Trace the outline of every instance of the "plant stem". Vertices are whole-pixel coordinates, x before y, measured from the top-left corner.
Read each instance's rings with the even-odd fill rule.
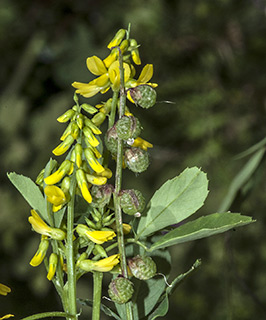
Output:
[[[116,112],[116,108],[118,99],[119,91],[114,91],[113,94],[111,108],[111,110],[108,123],[108,129],[112,127],[114,125]]]
[[[101,272],[93,272],[93,303],[92,316],[92,320],[99,320],[100,318],[100,309],[101,303],[102,285],[103,273]]]
[[[122,139],[118,139],[117,165],[116,170],[115,184],[114,201],[115,215],[116,221],[117,239],[120,256],[121,265],[121,269],[122,275],[126,278],[128,278],[126,257],[125,248],[125,244],[123,231],[122,212],[118,195],[121,189],[122,181],[123,152],[123,143]],[[126,99],[126,95],[124,83],[124,78],[123,59],[121,52],[119,52],[119,58],[120,80],[120,94],[119,115],[119,119],[124,115],[125,111]],[[126,304],[126,308],[127,320],[132,320],[133,318],[132,306],[131,302]]]
[[[72,178],[72,183],[70,189],[70,193],[71,199],[68,204],[67,217],[67,242],[66,246],[67,266],[67,274],[68,278],[66,291],[67,290],[68,301],[67,304],[68,309],[67,311],[71,314],[72,318],[77,319],[76,314],[77,316],[76,301],[76,277],[75,266],[74,255],[73,236],[74,214],[75,192],[76,186],[75,169]]]
[[[44,318],[57,317],[67,317],[71,319],[75,318],[74,317],[64,312],[43,312],[45,313],[40,313],[32,315],[22,319],[23,320],[36,320]]]

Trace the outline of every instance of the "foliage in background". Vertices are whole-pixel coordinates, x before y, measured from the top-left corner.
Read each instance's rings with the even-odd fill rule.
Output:
[[[101,48],[117,28],[132,23],[134,34],[140,43],[144,61],[152,60],[157,67],[154,81],[161,82],[158,94],[161,100],[170,100],[176,104],[165,104],[141,115],[147,136],[158,143],[153,150],[150,171],[138,178],[135,187],[145,184],[145,195],[149,198],[152,192],[151,186],[158,187],[164,179],[175,175],[187,166],[200,166],[208,173],[212,191],[204,211],[217,211],[235,175],[245,163],[246,159],[233,160],[234,156],[264,138],[265,106],[265,43],[266,27],[263,1],[244,0],[240,5],[236,2],[225,0],[218,1],[204,0],[195,2],[179,1],[115,1],[111,3],[103,1],[59,1],[55,4],[51,1],[4,1],[0,5],[0,27],[2,63],[0,79],[2,91],[0,111],[1,153],[1,213],[0,217],[1,241],[1,273],[14,290],[0,310],[10,309],[9,303],[26,312],[32,311],[32,304],[38,309],[48,309],[42,302],[39,306],[33,295],[46,298],[49,291],[48,283],[37,273],[32,275],[28,262],[36,244],[24,222],[29,209],[17,194],[12,192],[5,176],[5,171],[18,171],[30,176],[36,176],[40,164],[46,162],[46,150],[51,150],[60,135],[54,119],[63,112],[72,99],[72,90],[69,85],[72,79],[86,80],[84,61],[89,51],[101,55]],[[266,315],[263,300],[265,292],[264,214],[265,209],[263,157],[261,164],[246,182],[244,192],[239,194],[230,210],[240,211],[261,221],[246,229],[240,238],[237,232],[202,243],[191,243],[175,247],[174,262],[179,273],[185,272],[198,256],[203,259],[204,269],[194,278],[190,278],[172,299],[172,312],[193,320],[196,313],[199,319],[208,319],[209,314],[216,319],[230,318],[241,319],[261,318]],[[51,301],[47,301],[48,308],[52,310],[54,297],[51,293]],[[128,184],[132,186],[133,177],[129,174],[127,178]],[[84,297],[88,294],[85,288],[80,288]],[[19,304],[22,292],[26,299]],[[217,272],[221,274],[220,282],[216,279]],[[44,140],[42,133],[44,129],[47,133]]]

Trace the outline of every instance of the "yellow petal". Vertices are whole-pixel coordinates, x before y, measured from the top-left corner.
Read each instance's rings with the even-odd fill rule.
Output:
[[[140,83],[146,83],[152,78],[153,74],[153,66],[152,64],[148,64],[146,65],[145,65],[137,81]]]
[[[86,63],[87,63],[87,67],[91,73],[98,76],[103,74],[107,72],[107,70],[102,60],[96,56],[91,56],[93,57],[88,57]]]
[[[59,188],[59,187],[52,185],[50,186],[46,186],[44,190],[45,195],[46,193],[47,199],[50,203],[51,203],[56,206],[59,206],[65,203],[66,201],[66,196],[62,189]]]
[[[81,191],[83,198],[89,203],[93,202],[92,201],[92,197],[89,191],[88,186],[84,181],[83,183],[79,184],[79,187]]]
[[[33,215],[29,217],[28,220],[31,224],[33,228],[37,233],[45,235],[50,236],[51,227],[48,226],[41,218],[37,213],[35,210],[31,210],[31,215]]]
[[[96,176],[88,174],[86,174],[87,179],[89,183],[96,185],[102,185],[106,184],[107,180],[107,178],[105,177]]]
[[[0,320],[9,319],[7,318],[14,317],[14,315],[12,314],[8,314],[0,318]]]
[[[105,242],[113,239],[116,235],[113,231],[89,231],[85,232],[85,234],[91,241],[97,244],[101,244]]]
[[[119,61],[114,61],[108,70],[108,71],[111,83],[112,82],[115,89],[115,90],[119,89],[120,83],[120,76]],[[123,64],[124,74],[124,82],[127,82],[130,76],[131,72],[130,68],[128,64],[124,62]]]
[[[113,267],[119,263],[119,254],[115,254],[107,258],[105,258],[95,262],[94,265],[93,269],[96,271],[103,272],[107,272],[111,270],[112,270]]]

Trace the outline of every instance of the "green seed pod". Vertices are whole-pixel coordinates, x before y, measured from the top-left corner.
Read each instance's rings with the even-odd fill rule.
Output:
[[[128,168],[132,171],[136,173],[140,173],[144,171],[148,168],[149,164],[149,157],[147,152],[139,148],[133,147],[134,148],[127,149],[125,152],[125,161],[127,165]]]
[[[119,276],[110,282],[109,286],[108,293],[113,302],[120,304],[123,304],[129,301],[134,293],[133,284],[129,279],[123,277],[123,276]]]
[[[129,189],[127,190],[121,190],[119,193],[121,207],[124,213],[128,214],[129,215],[133,215],[137,213],[140,213],[144,210],[145,206],[145,199],[142,194],[139,190]]]
[[[134,102],[141,107],[146,109],[152,107],[156,102],[156,92],[151,86],[147,85],[140,85],[136,87],[129,89],[130,95]]]
[[[123,116],[122,118],[117,121],[115,125],[117,134],[118,137],[124,140],[127,140],[133,138],[135,139],[136,138],[140,135],[141,131],[141,125],[138,119],[132,116]]]
[[[90,190],[93,200],[92,205],[102,208],[110,202],[113,191],[114,193],[114,189],[113,185],[109,184],[104,184],[106,185],[101,185],[99,186],[95,185],[94,184]]]
[[[134,277],[141,280],[147,280],[151,278],[156,274],[157,268],[155,263],[150,256],[142,256],[138,255],[130,259],[128,259],[128,266]]]
[[[118,138],[115,126],[113,126],[106,132],[105,139],[105,143],[106,147],[111,154],[113,155],[117,154],[118,140]]]

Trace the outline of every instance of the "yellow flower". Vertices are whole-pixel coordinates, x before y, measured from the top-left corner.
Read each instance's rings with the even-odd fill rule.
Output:
[[[62,205],[62,204],[66,203],[66,196],[62,189],[59,188],[59,187],[52,185],[50,185],[45,187],[44,192],[46,194],[47,198],[47,200],[51,203],[56,206]]]
[[[147,151],[148,148],[152,148],[153,146],[152,144],[139,137],[138,136],[135,140],[134,138],[134,141],[132,145],[132,147],[138,147],[146,151]]]
[[[74,167],[73,163],[69,160],[64,160],[60,166],[57,171],[56,171],[52,174],[44,179],[44,182],[48,185],[52,185],[58,183],[64,176],[68,174],[69,176],[72,172]]]
[[[114,266],[118,264],[119,262],[119,254],[115,254],[107,258],[102,259],[98,261],[95,261],[87,259],[80,261],[80,263],[78,265],[81,269],[88,272],[90,271],[107,272],[112,270]]]
[[[63,230],[56,228],[52,228],[45,223],[37,213],[35,210],[31,210],[32,217],[31,215],[28,219],[28,220],[31,224],[35,232],[53,238],[51,239],[60,240],[64,240],[66,236],[65,232]]]
[[[80,236],[88,238],[91,241],[97,244],[101,244],[105,242],[113,239],[116,235],[114,231],[108,231],[110,230],[104,231],[91,231],[87,226],[80,224],[76,227],[76,230]]]
[[[0,295],[5,295],[5,296],[12,291],[11,290],[8,286],[7,286],[3,284],[0,283]]]
[[[91,73],[99,77],[93,80],[88,83],[75,82],[71,85],[78,90],[75,91],[83,96],[88,98],[93,96],[99,92],[104,93],[108,91],[111,85],[113,88],[113,90],[118,90],[120,83],[120,76],[119,63],[117,60],[113,61],[107,69],[107,65],[99,58],[95,56],[87,58],[87,67]],[[130,66],[126,63],[123,63],[124,73],[125,82],[129,80],[131,72]]]
[[[123,232],[125,235],[129,233],[130,233],[130,232],[132,228],[129,224],[123,223]]]
[[[41,264],[46,255],[46,253],[48,249],[49,245],[49,241],[47,240],[47,236],[42,236],[42,240],[41,241],[38,249],[33,258],[31,259],[30,264],[31,266],[35,267]]]

